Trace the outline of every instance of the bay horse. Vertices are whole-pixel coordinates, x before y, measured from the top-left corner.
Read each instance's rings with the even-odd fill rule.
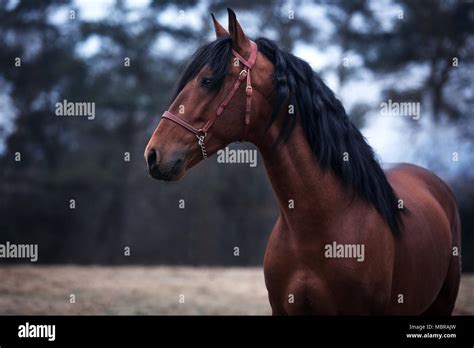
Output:
[[[245,141],[255,144],[261,153],[267,173],[277,198],[280,214],[271,233],[264,258],[264,275],[273,314],[364,315],[451,315],[456,300],[461,274],[460,243],[460,221],[455,197],[447,184],[425,168],[409,164],[396,164],[384,171],[374,157],[374,152],[360,132],[350,121],[341,103],[306,62],[281,49],[271,40],[263,38],[252,41],[246,36],[233,11],[229,9],[229,28],[228,32],[212,15],[217,39],[199,48],[179,81],[173,100],[150,139],[144,153],[150,175],[157,179],[170,181],[180,179],[187,170],[232,142]]]

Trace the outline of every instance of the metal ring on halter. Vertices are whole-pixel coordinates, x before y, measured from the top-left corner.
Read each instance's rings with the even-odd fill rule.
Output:
[[[203,137],[204,139],[207,135],[207,132],[202,129],[198,129],[198,133],[196,135],[199,137]]]

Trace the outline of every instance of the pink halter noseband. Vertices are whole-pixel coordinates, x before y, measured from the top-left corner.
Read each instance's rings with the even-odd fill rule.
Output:
[[[234,50],[232,50],[232,53],[244,66],[235,81],[231,90],[219,105],[215,113],[206,123],[202,128],[196,128],[192,125],[182,118],[167,111],[163,113],[162,117],[170,120],[196,135],[199,147],[200,146],[203,158],[207,159],[207,153],[205,145],[205,138],[209,129],[211,128],[214,123],[221,115],[230,102],[245,78],[246,78],[246,104],[244,124],[245,123],[244,139],[246,138],[251,115],[251,99],[252,95],[251,74],[251,70],[254,66],[256,60],[258,49],[256,43],[250,40],[251,51],[250,56],[247,60]]]

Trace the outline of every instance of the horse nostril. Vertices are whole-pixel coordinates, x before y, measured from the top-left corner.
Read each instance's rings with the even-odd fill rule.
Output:
[[[156,149],[152,149],[148,152],[147,156],[147,160],[148,168],[150,169],[155,165],[157,164],[157,152],[154,150]]]

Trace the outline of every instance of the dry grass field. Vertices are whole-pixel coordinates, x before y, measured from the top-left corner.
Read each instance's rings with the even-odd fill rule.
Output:
[[[205,268],[152,266],[148,267],[58,266],[2,266],[0,270],[0,314],[54,314],[67,315],[71,314],[154,315],[210,315],[214,314],[229,315],[266,315],[271,314],[261,268]],[[460,293],[455,310],[455,314],[474,314],[474,275],[463,275]],[[75,295],[75,303],[70,303],[71,294]],[[180,303],[183,297],[179,295],[184,295],[184,303]]]

